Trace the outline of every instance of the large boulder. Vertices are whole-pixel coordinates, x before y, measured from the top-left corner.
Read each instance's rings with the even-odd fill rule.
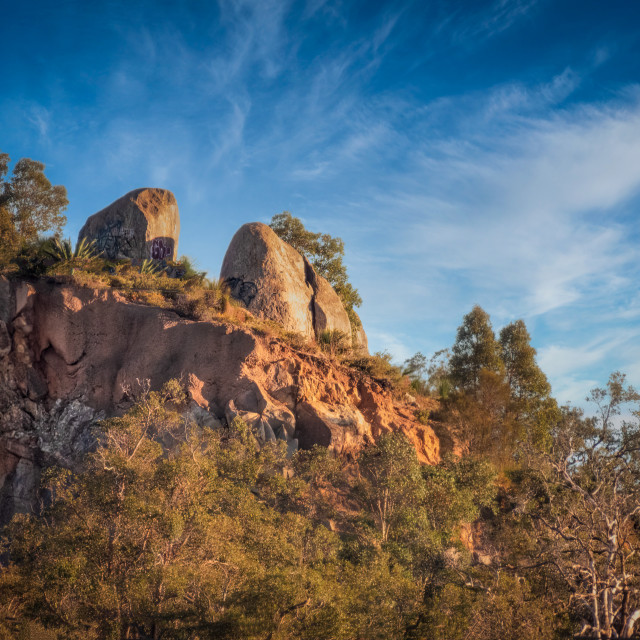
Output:
[[[96,241],[97,249],[103,252],[111,260],[127,258],[138,261],[148,258],[159,260],[176,260],[180,226],[179,212],[175,197],[170,191],[156,188],[145,188],[132,191],[90,217],[80,231],[79,240],[83,238]]]
[[[261,223],[250,223],[242,226],[235,234],[225,255],[220,276],[228,285],[232,296],[241,302],[256,316],[277,322],[288,330],[297,332],[309,338],[318,337],[324,330],[337,330],[351,334],[349,319],[339,298],[327,280],[316,273],[309,261],[277,236],[271,228]]]

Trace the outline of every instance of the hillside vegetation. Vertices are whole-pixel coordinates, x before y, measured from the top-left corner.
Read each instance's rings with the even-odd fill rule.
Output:
[[[416,422],[430,425],[452,452],[435,465],[421,465],[412,444],[400,432],[385,433],[356,455],[341,457],[321,446],[289,455],[282,440],[259,445],[254,430],[238,417],[216,429],[199,426],[186,410],[187,394],[182,382],[173,380],[156,392],[142,379],[129,412],[96,424],[96,445],[80,469],[50,468],[43,478],[39,514],[17,514],[3,532],[0,577],[0,638],[137,639],[404,639],[455,640],[595,638],[638,638],[640,602],[640,397],[619,372],[590,395],[594,416],[555,403],[548,380],[538,366],[525,323],[519,319],[494,333],[488,313],[476,305],[463,319],[451,348],[428,359],[420,352],[398,366],[386,351],[369,356],[352,348],[349,337],[328,331],[316,341],[303,339],[236,306],[223,285],[198,272],[188,259],[164,263],[105,260],[89,242],[74,246],[61,238],[66,192],[45,180],[42,164],[22,159],[8,181],[8,156],[0,155],[0,270],[11,278],[47,278],[91,287],[116,289],[129,300],[169,309],[192,319],[239,324],[318,355],[336,366],[349,366],[382,381],[402,407],[410,407]],[[297,246],[336,287],[354,324],[359,297],[346,277],[341,240],[307,231],[299,220],[286,213],[273,217],[273,227]]]

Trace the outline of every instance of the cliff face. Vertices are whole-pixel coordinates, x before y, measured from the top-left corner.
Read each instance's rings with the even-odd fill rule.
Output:
[[[74,466],[93,445],[92,426],[98,418],[123,412],[131,404],[127,391],[146,379],[154,389],[170,378],[182,378],[192,398],[191,414],[197,421],[219,427],[238,415],[251,425],[262,441],[285,439],[290,450],[321,444],[346,455],[356,455],[361,448],[388,430],[400,430],[408,435],[423,462],[435,463],[439,457],[439,441],[430,427],[416,423],[411,410],[397,405],[379,383],[313,354],[299,352],[278,340],[226,322],[194,322],[165,310],[128,302],[115,291],[70,287],[52,281],[16,282],[0,281],[0,521],[5,521],[16,511],[33,510],[41,467],[52,462]]]

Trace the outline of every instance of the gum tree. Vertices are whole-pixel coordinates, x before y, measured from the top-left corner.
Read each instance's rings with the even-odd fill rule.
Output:
[[[13,259],[23,245],[35,242],[41,234],[46,232],[59,235],[67,219],[63,214],[68,204],[67,194],[64,186],[51,184],[44,173],[45,164],[24,157],[15,164],[10,178],[8,179],[10,156],[5,153],[0,153],[0,265]]]
[[[531,480],[528,513],[538,532],[540,564],[552,566],[559,574],[571,593],[573,614],[583,622],[579,637],[592,638],[631,638],[640,615],[640,432],[640,411],[637,405],[640,395],[626,383],[624,374],[614,373],[605,387],[593,390],[588,398],[597,407],[594,417],[585,419],[579,410],[565,410],[562,419],[552,433],[553,445],[547,453],[528,447],[528,458]]]

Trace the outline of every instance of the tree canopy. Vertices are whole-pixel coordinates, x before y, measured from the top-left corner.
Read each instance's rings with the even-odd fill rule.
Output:
[[[536,351],[531,344],[531,338],[523,320],[517,320],[503,327],[497,340],[492,327],[489,315],[477,304],[463,319],[457,333],[451,356],[440,376],[450,376],[457,390],[454,400],[449,406],[451,419],[461,425],[463,437],[474,452],[492,456],[495,461],[504,464],[511,456],[518,440],[525,439],[541,446],[549,443],[549,432],[561,415],[556,402],[551,395],[551,386],[536,361]]]
[[[219,638],[337,640],[402,638],[417,621],[424,605],[424,585],[440,572],[446,555],[459,544],[452,538],[459,518],[475,518],[481,505],[491,501],[492,475],[470,461],[423,473],[414,449],[404,436],[391,432],[362,453],[354,474],[344,474],[344,465],[323,448],[299,452],[292,461],[286,459],[286,447],[274,443],[259,447],[250,428],[239,419],[216,431],[198,427],[183,416],[185,393],[175,380],[156,393],[145,387],[129,413],[99,424],[99,445],[79,470],[52,469],[43,477],[50,499],[39,516],[17,515],[7,529],[4,552],[10,563],[0,569],[0,638],[14,638],[29,630],[65,639],[191,639]],[[349,509],[336,510],[336,495],[345,494]],[[339,532],[327,525],[328,518],[337,521]]]
[[[460,388],[467,390],[473,389],[480,383],[480,372],[484,370],[496,373],[502,373],[504,366],[501,356],[500,346],[495,337],[488,315],[480,306],[476,305],[463,319],[462,323],[458,329],[450,360],[451,375],[455,384]]]
[[[60,185],[53,186],[44,174],[45,164],[26,158],[17,161],[8,180],[10,157],[5,153],[0,153],[0,265],[5,264],[17,254],[21,246],[35,241],[42,233],[60,234],[67,219],[63,214],[68,204],[66,189]]]

